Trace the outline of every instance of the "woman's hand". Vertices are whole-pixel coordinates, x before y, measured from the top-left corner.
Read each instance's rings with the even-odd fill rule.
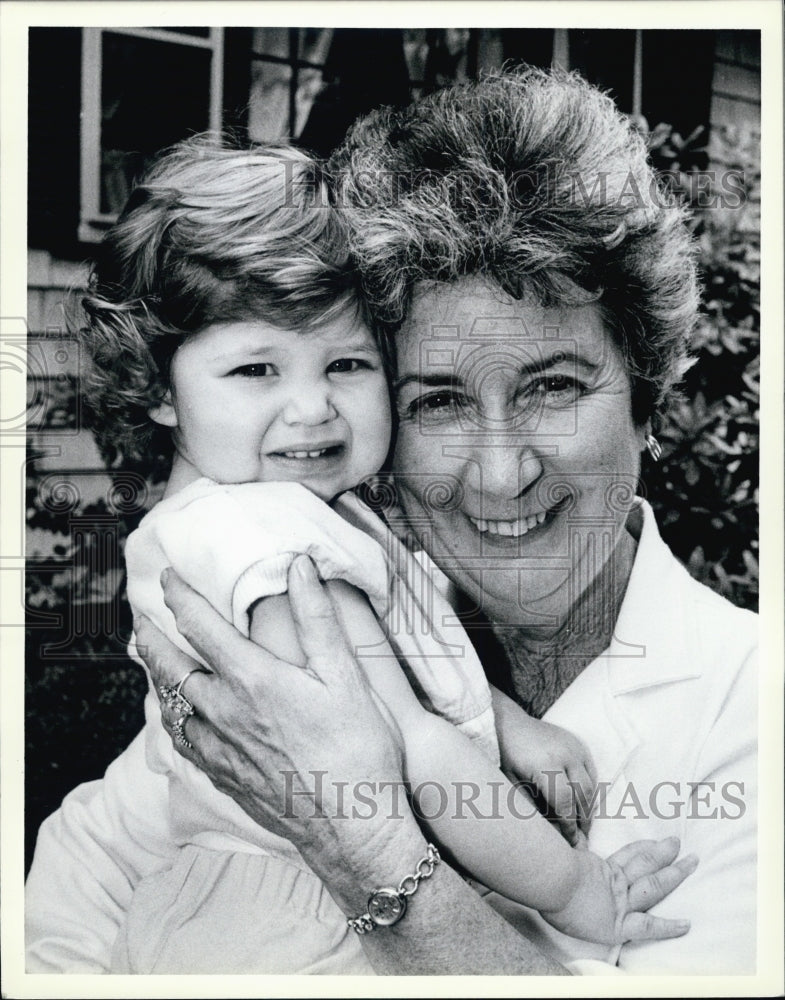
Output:
[[[242,636],[170,569],[164,584],[164,596],[182,634],[214,671],[192,674],[183,692],[196,710],[184,723],[184,734],[192,746],[177,749],[209,775],[215,786],[233,798],[252,818],[267,829],[291,840],[347,910],[357,909],[388,867],[396,882],[424,852],[425,843],[403,793],[401,742],[390,717],[384,718],[347,644],[332,605],[309,559],[304,556],[294,560],[289,575],[289,597],[299,641],[305,657],[305,668],[283,661]],[[156,685],[175,685],[199,664],[176,648],[145,618],[136,623],[137,644]],[[360,786],[365,797],[360,810],[353,793]],[[396,787],[395,810],[389,807]],[[370,797],[376,807],[364,805]]]

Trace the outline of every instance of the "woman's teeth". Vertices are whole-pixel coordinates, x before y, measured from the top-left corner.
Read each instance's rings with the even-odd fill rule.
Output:
[[[512,521],[498,521],[469,517],[469,519],[479,532],[514,537],[522,536],[545,520],[546,512],[543,511],[535,515]]]

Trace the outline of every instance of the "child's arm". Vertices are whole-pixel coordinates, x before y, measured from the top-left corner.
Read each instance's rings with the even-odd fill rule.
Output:
[[[496,688],[491,687],[494,712],[499,742],[502,769],[515,780],[531,783],[546,802],[565,838],[574,846],[579,842],[579,832],[588,833],[597,774],[590,752],[578,738],[562,728],[533,718],[511,699]]]
[[[629,938],[668,937],[687,932],[685,926],[655,918],[645,929],[629,921],[631,913],[652,905],[682,881],[691,870],[683,862],[665,865],[657,872],[664,890],[661,895],[643,893],[640,859],[649,845],[627,847],[628,867],[603,861],[589,852],[572,850],[557,831],[539,814],[522,789],[514,787],[454,726],[422,709],[389,646],[387,656],[378,656],[387,639],[362,593],[339,580],[326,584],[344,627],[373,690],[394,717],[403,737],[406,772],[415,800],[415,814],[462,867],[486,885],[519,902],[547,912],[547,919],[574,935],[610,943],[619,943],[619,933],[629,933]],[[280,656],[305,663],[294,630],[286,596],[260,601],[252,612],[251,637]],[[362,649],[372,648],[375,656],[363,658]]]

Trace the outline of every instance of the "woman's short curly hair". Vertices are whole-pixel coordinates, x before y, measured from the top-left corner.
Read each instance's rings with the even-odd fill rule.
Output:
[[[82,378],[88,415],[105,456],[136,464],[155,453],[172,454],[168,433],[153,423],[147,414],[167,393],[170,360],[184,337],[214,323],[257,318],[287,329],[304,329],[360,302],[341,221],[330,206],[321,167],[304,153],[288,147],[233,148],[227,139],[201,136],[177,144],[161,156],[136,186],[118,222],[107,233],[91,276],[88,293],[70,311],[70,321],[92,362]]]
[[[648,163],[645,141],[610,98],[575,74],[526,68],[444,88],[400,110],[382,108],[356,123],[328,165],[336,202],[348,225],[352,251],[361,273],[364,292],[376,322],[392,336],[406,318],[415,284],[425,281],[450,282],[467,275],[485,275],[517,299],[531,294],[543,305],[598,303],[628,365],[632,386],[633,416],[640,425],[652,415],[687,367],[687,342],[698,308],[695,255],[682,208],[666,196]]]

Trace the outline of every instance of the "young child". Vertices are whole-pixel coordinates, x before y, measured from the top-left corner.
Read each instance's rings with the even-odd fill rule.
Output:
[[[587,750],[570,734],[531,718],[497,691],[492,696],[468,638],[453,627],[446,639],[438,625],[449,611],[418,562],[351,490],[384,466],[393,424],[383,356],[366,320],[340,229],[315,163],[293,149],[241,151],[198,139],[175,147],[147,174],[108,238],[85,307],[88,322],[82,333],[94,361],[88,392],[103,442],[140,459],[153,433],[165,428],[175,451],[165,496],[126,543],[129,602],[194,657],[162,601],[159,573],[170,565],[242,632],[256,636],[283,659],[303,662],[285,593],[288,568],[296,554],[308,553],[328,586],[372,689],[398,723],[405,745],[407,776],[425,826],[462,868],[487,886],[539,910],[552,925],[569,934],[612,946],[644,935],[628,917],[643,906],[621,864],[572,847],[500,771],[494,709],[506,769],[512,778],[533,781],[554,808],[569,779],[590,795],[592,767]],[[208,934],[225,942],[221,971],[249,972],[240,942],[264,913],[295,893],[290,873],[306,868],[291,844],[259,828],[172,745],[172,736],[187,748],[187,718],[169,704],[169,733],[163,729],[157,695],[146,698],[146,766],[166,778],[170,851],[158,870],[138,882],[115,948],[115,971],[197,971]],[[347,935],[346,921],[322,900],[313,922],[333,939]],[[655,921],[657,937],[686,934],[687,922]],[[469,787],[473,806],[456,822],[456,789]],[[321,970],[316,944],[313,957],[292,955],[292,969]],[[562,826],[575,843],[576,822],[560,804]],[[499,820],[474,822],[473,811]],[[523,740],[532,751],[519,760]]]

